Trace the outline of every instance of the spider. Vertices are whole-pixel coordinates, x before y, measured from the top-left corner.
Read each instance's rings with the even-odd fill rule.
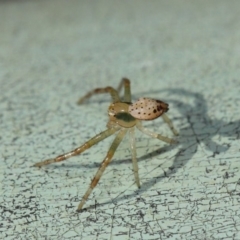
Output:
[[[69,158],[80,154],[94,145],[117,132],[117,134],[98,170],[92,180],[90,185],[78,206],[77,211],[80,211],[91,193],[99,181],[106,168],[111,161],[116,150],[128,131],[130,134],[130,145],[132,157],[133,172],[137,186],[140,188],[140,183],[138,169],[135,139],[135,127],[145,134],[170,144],[178,143],[176,140],[166,137],[151,131],[143,127],[141,121],[144,120],[152,120],[162,116],[164,121],[167,123],[174,135],[178,135],[178,133],[175,129],[171,121],[164,112],[168,112],[168,104],[162,101],[148,98],[141,98],[134,103],[131,102],[131,95],[130,80],[126,78],[123,78],[120,83],[117,89],[111,87],[101,88],[97,88],[89,92],[83,97],[79,99],[78,104],[82,104],[86,99],[90,98],[93,94],[108,93],[111,95],[112,101],[108,109],[109,120],[107,124],[107,129],[92,138],[79,147],[67,153],[58,156],[52,159],[48,159],[44,161],[34,164],[35,167],[41,167],[53,163],[63,161]],[[124,86],[124,95],[123,100],[120,99],[119,94]]]

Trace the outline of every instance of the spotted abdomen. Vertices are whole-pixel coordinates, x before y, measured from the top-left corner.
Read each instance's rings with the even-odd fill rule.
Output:
[[[136,102],[129,105],[129,113],[135,118],[141,120],[152,120],[159,117],[160,116],[164,113],[168,111],[168,104],[163,102],[159,100],[147,98],[141,98],[136,101]]]

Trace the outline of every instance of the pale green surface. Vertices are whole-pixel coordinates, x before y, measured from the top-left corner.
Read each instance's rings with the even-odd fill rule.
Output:
[[[1,192],[0,239],[197,239],[240,239],[240,155],[239,148],[240,120],[240,1],[175,1],[12,1],[0,3],[0,105]],[[78,98],[94,87],[117,86],[122,76],[128,76],[132,81],[132,90],[135,99],[142,96],[159,98],[170,103],[169,116],[180,132],[179,145],[170,147],[159,141],[137,134],[137,140],[139,165],[142,188],[138,191],[134,181],[127,138],[120,146],[110,166],[84,207],[94,206],[79,214],[75,213],[76,208],[109,147],[111,139],[106,140],[80,156],[60,164],[50,165],[40,169],[30,167],[36,162],[73,149],[104,129],[107,122],[108,95],[95,97],[87,104],[80,107],[75,104]],[[160,119],[145,125],[171,138],[171,133]]]

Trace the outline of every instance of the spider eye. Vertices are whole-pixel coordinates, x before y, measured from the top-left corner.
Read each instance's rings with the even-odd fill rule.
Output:
[[[168,104],[163,102],[159,100],[147,98],[140,98],[139,100],[134,103],[130,105],[129,106],[129,113],[135,118],[141,120],[152,120],[157,118],[163,114],[164,113],[168,111]]]

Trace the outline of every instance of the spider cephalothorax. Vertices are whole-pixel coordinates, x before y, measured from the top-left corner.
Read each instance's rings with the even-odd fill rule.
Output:
[[[35,164],[34,166],[40,167],[51,163],[63,161],[73,156],[78,155],[89,148],[94,145],[117,132],[116,137],[112,143],[107,154],[94,177],[82,200],[79,205],[77,210],[80,211],[94,188],[97,184],[106,168],[111,161],[114,154],[119,145],[128,131],[130,134],[130,146],[132,154],[132,161],[135,180],[138,187],[140,187],[140,182],[138,172],[138,167],[136,153],[136,146],[134,134],[135,127],[145,134],[171,144],[176,142],[176,141],[151,131],[142,126],[142,120],[152,120],[162,116],[164,120],[168,125],[174,134],[178,136],[178,132],[174,128],[172,123],[165,113],[168,111],[168,104],[158,100],[147,98],[142,98],[131,104],[131,98],[130,81],[124,77],[116,91],[113,87],[98,88],[88,93],[83,97],[79,99],[78,104],[82,104],[87,99],[91,97],[92,95],[100,93],[109,93],[112,98],[112,102],[108,110],[109,119],[106,130],[100,133],[79,147],[67,153],[58,156],[52,159],[48,159],[44,161]],[[120,98],[119,93],[124,85],[124,96],[122,101]]]

